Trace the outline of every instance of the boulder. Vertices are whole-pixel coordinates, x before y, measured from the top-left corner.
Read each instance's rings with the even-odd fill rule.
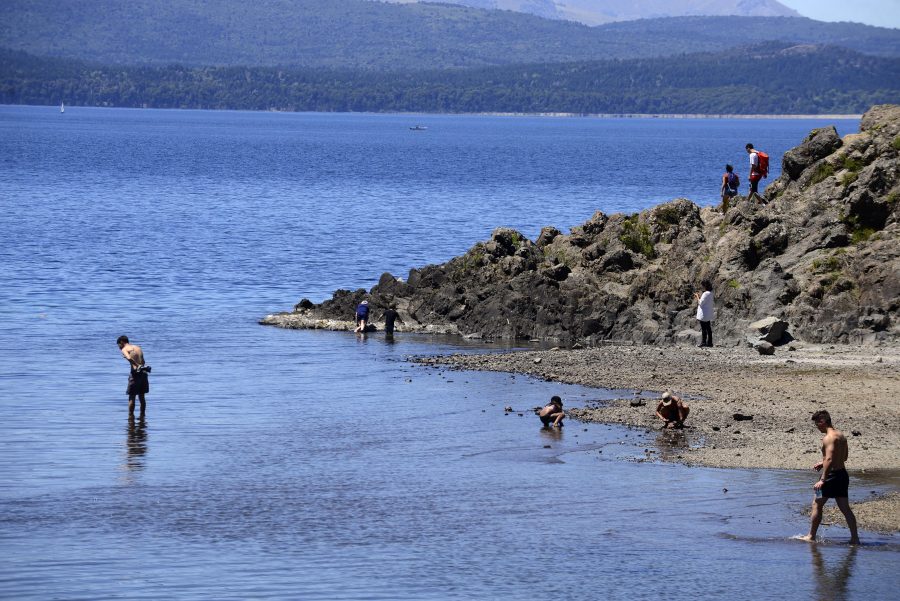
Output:
[[[755,341],[764,341],[771,344],[778,344],[782,339],[787,331],[788,326],[787,322],[774,316],[770,316],[750,324],[749,328],[756,339]],[[773,353],[764,353],[768,355]]]
[[[774,355],[775,349],[774,345],[768,342],[764,341],[759,341],[754,345],[754,349],[761,355]]]
[[[828,127],[816,129],[811,132],[800,146],[794,148],[785,153],[782,160],[782,170],[793,180],[797,180],[804,170],[819,160],[828,156],[841,147],[842,141],[833,125]]]
[[[542,229],[536,243],[538,247],[542,248],[546,246],[552,242],[555,238],[562,233],[555,227],[547,226]]]
[[[702,340],[702,335],[700,329],[687,329],[679,331],[675,335],[675,341],[680,344],[698,345]]]

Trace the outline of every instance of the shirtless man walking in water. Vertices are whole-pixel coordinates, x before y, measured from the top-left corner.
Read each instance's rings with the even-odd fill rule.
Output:
[[[825,409],[815,413],[811,418],[821,433],[825,434],[822,440],[822,451],[823,459],[814,466],[815,471],[821,471],[821,478],[813,485],[817,496],[813,499],[810,532],[803,540],[816,541],[816,534],[822,518],[823,507],[829,498],[834,498],[838,507],[844,516],[851,534],[850,545],[860,544],[855,516],[850,508],[848,496],[849,477],[845,468],[845,463],[848,457],[848,443],[843,433],[833,427],[829,413]]]
[[[128,380],[127,393],[129,401],[129,415],[133,417],[135,405],[135,396],[140,400],[140,415],[144,417],[146,408],[145,394],[149,392],[149,377],[150,367],[146,365],[141,347],[130,343],[128,337],[123,335],[117,339],[117,344],[124,358],[129,362],[131,369]]]

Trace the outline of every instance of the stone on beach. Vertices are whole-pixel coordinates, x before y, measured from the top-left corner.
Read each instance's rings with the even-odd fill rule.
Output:
[[[753,347],[760,355],[774,355],[775,351],[775,347],[772,343],[765,341],[759,341],[754,344]]]
[[[747,328],[752,332],[751,336],[755,338],[752,342],[764,341],[774,345],[779,344],[787,332],[788,323],[782,319],[772,316],[770,316],[752,323]]]

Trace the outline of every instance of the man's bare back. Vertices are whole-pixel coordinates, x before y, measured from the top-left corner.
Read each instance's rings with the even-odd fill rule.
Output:
[[[132,369],[137,369],[145,364],[143,353],[141,347],[133,344],[127,343],[121,349],[122,354],[126,360],[128,360],[132,367]]]
[[[835,428],[831,428],[822,439],[821,450],[823,459],[828,455],[828,451],[831,450],[832,461],[831,466],[832,470],[844,469],[847,460],[849,455],[849,449],[847,440],[843,433]]]

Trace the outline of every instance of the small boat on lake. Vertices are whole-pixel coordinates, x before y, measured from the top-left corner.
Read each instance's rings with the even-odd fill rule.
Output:
[[[64,113],[65,111],[64,102],[61,102],[60,109],[60,113]]]
[[[428,130],[426,126],[419,125],[415,125],[415,126],[409,128],[410,130],[415,131],[423,131]]]

